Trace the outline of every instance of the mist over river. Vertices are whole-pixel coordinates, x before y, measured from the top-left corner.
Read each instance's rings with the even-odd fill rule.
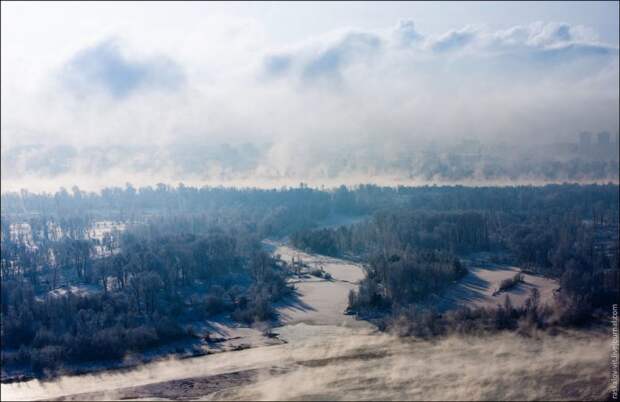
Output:
[[[608,359],[612,346],[607,337],[568,331],[556,336],[542,335],[534,339],[507,333],[488,337],[451,337],[435,341],[404,340],[365,329],[297,324],[279,328],[278,332],[286,344],[229,352],[182,360],[168,360],[152,363],[127,371],[114,371],[78,376],[65,376],[51,382],[32,381],[1,385],[2,400],[31,400],[56,398],[76,394],[74,399],[118,399],[141,395],[146,399],[165,396],[174,399],[183,398],[183,391],[169,381],[187,378],[190,385],[197,378],[233,373],[253,372],[242,382],[230,383],[221,375],[214,393],[203,395],[191,395],[200,399],[261,400],[323,399],[466,400],[587,399],[603,397],[609,381]],[[135,388],[148,385],[146,392],[135,394]]]

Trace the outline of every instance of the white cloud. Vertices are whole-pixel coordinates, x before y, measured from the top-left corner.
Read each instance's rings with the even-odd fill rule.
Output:
[[[18,177],[27,164],[6,165],[7,156],[16,146],[43,144],[47,149],[67,145],[76,151],[65,171],[73,173],[78,168],[95,175],[85,162],[98,149],[117,145],[130,146],[115,163],[137,171],[148,152],[139,149],[165,149],[180,144],[196,149],[225,143],[237,144],[252,143],[263,152],[256,163],[245,164],[243,175],[292,176],[302,179],[314,175],[329,175],[335,169],[353,175],[364,169],[382,170],[396,151],[412,153],[430,141],[449,143],[464,137],[513,142],[572,140],[580,130],[618,130],[618,48],[600,42],[591,29],[562,23],[537,23],[493,31],[481,26],[467,26],[436,35],[420,33],[412,21],[405,20],[378,30],[343,29],[282,47],[271,42],[260,22],[250,18],[184,14],[184,24],[168,22],[163,8],[151,20],[137,20],[138,9],[129,8],[122,18],[103,8],[104,18],[83,21],[76,26],[52,33],[47,41],[3,20],[2,59],[2,134],[3,178]],[[179,167],[179,155],[161,152],[155,162],[164,176],[205,178],[218,162],[196,163],[196,172]],[[73,69],[80,95],[58,75]],[[86,56],[97,56],[87,70],[74,67]],[[169,85],[171,77],[182,77],[182,85]],[[116,38],[113,46],[106,45],[108,38]]]

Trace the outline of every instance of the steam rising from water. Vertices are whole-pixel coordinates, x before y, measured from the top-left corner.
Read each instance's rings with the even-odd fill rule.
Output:
[[[402,341],[386,336],[353,336],[326,346],[308,346],[296,360],[302,366],[284,375],[263,377],[256,384],[211,395],[213,399],[266,400],[321,399],[374,400],[504,400],[590,398],[600,395],[602,385],[606,385],[606,358],[609,354],[608,344],[601,339],[551,338],[546,336],[536,341],[506,334],[490,338],[450,338],[436,342],[420,342]],[[311,356],[320,360],[314,364],[307,364]]]
[[[2,42],[1,139],[2,191],[47,191],[75,185],[92,189],[123,184],[192,183],[274,187],[301,181],[327,185],[367,183],[411,184],[572,182],[618,180],[618,155],[617,151],[619,46],[598,40],[597,28],[551,21],[495,28],[456,26],[446,32],[423,32],[409,19],[374,29],[352,27],[316,33],[284,45],[265,35],[272,23],[259,18],[247,20],[234,15],[208,17],[202,6],[188,4],[163,11],[110,7],[105,10],[67,6],[51,9],[3,6],[2,36],[15,39]],[[580,131],[608,132],[611,140],[588,149],[578,146]],[[172,23],[162,30],[160,18]]]
[[[104,373],[100,375],[68,376],[51,383],[32,381],[21,384],[2,384],[2,397],[10,400],[50,398],[76,393],[95,392],[95,399],[123,397],[123,388],[184,378],[212,375],[252,369],[264,369],[255,381],[247,385],[222,390],[202,397],[209,399],[265,400],[318,399],[363,399],[466,400],[589,399],[602,397],[609,382],[608,361],[611,343],[606,337],[589,333],[565,333],[554,337],[544,334],[534,338],[525,338],[512,334],[501,334],[490,337],[452,337],[435,341],[402,340],[388,335],[344,328],[307,326],[301,324],[277,330],[289,344],[230,352],[185,360],[174,360],[149,364],[126,373]],[[270,368],[284,369],[284,374],[267,374]],[[170,385],[160,383],[160,389]]]

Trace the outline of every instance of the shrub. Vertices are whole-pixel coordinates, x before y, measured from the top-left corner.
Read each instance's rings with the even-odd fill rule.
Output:
[[[206,298],[204,304],[204,309],[207,315],[210,316],[217,315],[227,310],[226,305],[223,298],[214,294],[209,294]]]
[[[517,273],[511,278],[506,279],[501,282],[498,291],[501,292],[511,289],[524,281],[524,277],[522,273]]]
[[[51,345],[55,344],[59,341],[54,334],[50,331],[44,328],[40,328],[37,332],[33,341],[32,345],[36,348],[41,348],[47,345]]]
[[[248,324],[249,324],[253,323],[254,319],[254,314],[252,310],[251,309],[238,307],[232,312],[231,316],[235,321],[242,322]]]
[[[1,351],[1,357],[3,364],[10,365],[22,365],[30,363],[31,355],[31,348],[26,346],[22,345],[18,351]]]
[[[367,310],[380,309],[385,308],[389,306],[389,301],[384,297],[383,297],[377,284],[375,281],[368,278],[365,278],[360,284],[358,292],[351,290],[348,297],[349,299],[349,309],[358,312],[363,312]]]
[[[155,321],[155,328],[158,338],[162,340],[174,340],[180,338],[184,335],[184,332],[180,325],[168,317],[165,317]]]
[[[274,316],[274,310],[268,299],[264,297],[258,297],[255,302],[254,313],[254,317],[256,321],[266,321],[272,319]]]
[[[138,351],[142,351],[150,347],[155,346],[159,342],[159,338],[155,329],[151,327],[139,326],[139,327],[128,329],[125,335],[128,348]]]
[[[275,312],[269,300],[269,295],[260,293],[254,295],[251,303],[247,303],[244,305],[240,305],[235,309],[231,315],[234,320],[250,324],[256,321],[266,321],[274,318]]]
[[[33,349],[30,354],[31,367],[33,371],[39,375],[46,370],[52,370],[57,368],[63,360],[64,350],[62,347],[49,345],[39,349]]]
[[[127,346],[124,342],[121,330],[117,328],[110,328],[97,331],[92,338],[92,342],[88,351],[87,352],[87,357],[106,360],[107,359],[115,359],[124,356]]]

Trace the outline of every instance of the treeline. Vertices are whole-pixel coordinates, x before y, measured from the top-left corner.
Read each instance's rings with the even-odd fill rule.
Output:
[[[232,318],[245,323],[274,319],[273,302],[290,293],[283,270],[272,257],[261,251],[260,245],[252,235],[235,237],[217,228],[212,228],[204,234],[161,234],[147,237],[145,229],[127,233],[122,238],[118,251],[110,255],[96,258],[89,241],[67,239],[52,244],[50,249],[42,254],[39,248],[31,250],[18,243],[2,241],[2,370],[23,367],[30,368],[36,373],[55,369],[65,364],[110,359],[119,359],[129,352],[138,352],[176,340],[192,336],[191,326],[185,324],[222,313],[230,314]],[[68,278],[67,283],[78,287],[76,293],[49,286],[54,276]],[[68,247],[63,252],[70,257],[61,257],[62,247]]]
[[[523,219],[534,219],[543,224],[558,217],[564,220],[569,216],[577,221],[588,220],[597,225],[615,224],[618,220],[618,185],[562,185],[502,187],[427,186],[421,187],[382,187],[374,185],[362,185],[350,188],[343,186],[335,189],[321,190],[310,188],[303,184],[298,187],[267,190],[205,187],[199,188],[181,185],[174,187],[162,184],[137,188],[128,184],[124,187],[105,188],[99,193],[83,191],[76,187],[69,191],[62,189],[54,194],[22,192],[1,194],[0,210],[3,218],[0,223],[2,236],[7,237],[12,223],[28,223],[36,236],[54,238],[57,234],[48,224],[52,222],[61,229],[62,235],[78,240],[81,230],[99,219],[121,222],[145,222],[157,216],[184,220],[188,229],[202,225],[201,221],[210,220],[217,224],[226,225],[230,222],[246,222],[249,228],[260,237],[283,236],[305,229],[315,227],[316,223],[332,215],[361,215],[398,210],[419,211],[446,213],[478,212],[484,215],[488,233],[496,233],[504,229],[505,237],[519,229],[521,235],[539,243],[545,239],[533,237],[539,228],[522,228],[518,226]],[[438,228],[435,236],[445,236],[441,231],[449,228]],[[451,236],[463,237],[463,233],[452,232]],[[524,252],[530,247],[525,242],[521,248]],[[460,223],[444,221],[446,225]]]
[[[176,187],[160,184],[154,188],[150,186],[135,188],[129,184],[124,187],[107,188],[98,193],[86,192],[75,187],[69,191],[62,189],[54,194],[46,193],[35,194],[23,189],[20,193],[2,193],[0,210],[3,216],[11,215],[77,216],[90,216],[123,221],[146,214],[158,214],[201,213],[226,207],[247,210],[274,210],[278,208],[292,209],[312,218],[323,217],[330,213],[363,214],[380,210],[404,207],[419,210],[452,211],[465,211],[482,210],[491,212],[524,213],[534,215],[554,213],[572,213],[579,216],[606,222],[617,220],[618,185],[585,185],[569,184],[540,186],[474,187],[455,186],[383,187],[372,185],[362,185],[351,188],[343,186],[336,189],[322,190],[310,188],[302,183],[299,187],[267,190],[249,188],[245,189],[214,187],[197,188],[180,185]]]
[[[307,229],[294,233],[291,237],[292,243],[298,248],[322,254],[333,255],[351,254],[369,256],[377,254],[385,255],[406,249],[437,250],[444,250],[452,253],[485,250],[490,244],[487,223],[484,214],[477,212],[444,212],[404,209],[388,212],[382,211],[378,212],[368,221],[349,226],[345,226],[334,229],[313,230]]]

